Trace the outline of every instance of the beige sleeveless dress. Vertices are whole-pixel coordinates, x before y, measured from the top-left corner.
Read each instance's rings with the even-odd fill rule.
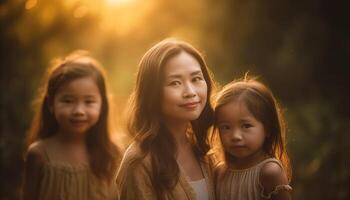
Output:
[[[44,165],[42,171],[42,176],[40,184],[39,197],[40,200],[88,200],[112,199],[116,196],[115,189],[114,191],[115,186],[109,185],[106,183],[98,180],[92,173],[89,167],[88,163],[82,163],[78,165],[72,165],[68,163],[60,162],[55,161],[54,156],[44,144],[40,146],[47,160],[48,161]]]
[[[241,170],[237,170],[229,169],[222,163],[217,166],[215,170],[216,178],[216,195],[218,200],[255,200],[266,199],[270,198],[272,193],[266,195],[263,193],[259,178],[260,174],[260,169],[265,163],[270,162],[276,162],[283,170],[283,167],[279,160],[272,158],[268,158],[254,166],[253,167]],[[291,190],[292,188],[288,185],[280,185],[273,192],[282,188],[286,190]]]

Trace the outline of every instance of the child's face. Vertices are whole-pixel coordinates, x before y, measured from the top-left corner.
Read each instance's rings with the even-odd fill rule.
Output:
[[[266,135],[264,131],[264,127],[262,123],[255,118],[249,111],[244,103],[231,102],[219,108],[217,112],[218,113],[217,120],[217,126],[219,130],[221,141],[225,151],[237,159],[247,159],[253,162],[260,159],[260,156],[264,155],[263,149],[263,145],[265,140]]]
[[[172,58],[166,63],[164,71],[163,92],[162,105],[162,112],[166,119],[167,120],[175,120],[186,121],[193,120],[197,119],[200,115],[206,103],[207,97],[207,85],[202,73],[200,65],[194,57],[187,53],[181,51],[181,53]]]
[[[95,125],[98,120],[100,113],[102,102],[100,93],[95,81],[92,77],[84,77],[75,79],[64,84],[59,88],[55,95],[52,110],[59,125],[60,131],[65,133],[82,134],[86,133],[86,131],[94,125]]]

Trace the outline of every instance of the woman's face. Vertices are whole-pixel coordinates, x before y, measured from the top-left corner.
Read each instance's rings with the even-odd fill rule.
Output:
[[[207,99],[207,85],[205,80],[199,63],[193,56],[183,51],[179,54],[169,59],[166,64],[164,70],[164,76],[162,90],[163,90],[162,105],[162,113],[166,120],[171,121],[182,121],[186,122],[197,119],[205,106]]]

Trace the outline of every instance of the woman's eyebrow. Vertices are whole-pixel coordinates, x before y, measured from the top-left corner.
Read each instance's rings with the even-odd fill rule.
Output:
[[[183,76],[180,74],[171,74],[166,77],[168,78],[180,78]],[[197,70],[195,71],[190,73],[191,76],[198,75],[202,75],[202,71],[201,70]]]
[[[198,75],[202,75],[202,71],[200,70],[198,70],[193,72],[192,71],[191,76]]]

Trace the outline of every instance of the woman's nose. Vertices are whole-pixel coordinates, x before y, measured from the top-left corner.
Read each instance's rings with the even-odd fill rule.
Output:
[[[191,98],[196,96],[196,94],[194,86],[192,84],[188,83],[189,84],[185,84],[184,92],[183,93],[183,97],[186,98]]]

